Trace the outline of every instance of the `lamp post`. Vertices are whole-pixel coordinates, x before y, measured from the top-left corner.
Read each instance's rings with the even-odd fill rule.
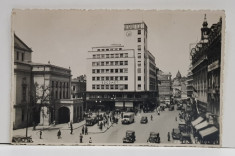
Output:
[[[100,100],[99,95],[96,101],[95,100],[96,104],[96,108],[98,108],[98,120],[100,120],[99,113],[99,109],[98,105],[100,102],[100,105],[102,101]],[[98,124],[99,126],[99,121]]]

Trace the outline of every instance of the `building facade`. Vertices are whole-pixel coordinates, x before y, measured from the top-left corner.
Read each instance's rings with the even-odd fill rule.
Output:
[[[161,102],[170,103],[171,97],[172,97],[171,84],[171,75],[172,77],[171,73],[165,73],[160,70],[159,70],[157,74],[158,84],[158,85],[159,101]]]
[[[78,99],[71,99],[71,69],[63,68],[58,66],[52,65],[48,62],[48,64],[34,63],[32,61],[32,50],[18,37],[14,33],[14,68],[13,95],[13,127],[14,129],[26,127],[34,124],[43,125],[49,125],[55,121],[57,123],[65,123],[71,121],[80,121],[83,117],[83,101]]]
[[[191,49],[192,62],[193,84],[193,86],[196,92],[196,96],[200,110],[206,112],[210,112],[214,114],[219,116],[220,112],[220,77],[221,55],[221,39],[222,21],[222,17],[218,23],[214,24],[209,28],[207,21],[205,16],[202,29],[201,27],[201,42],[197,43],[196,47]]]
[[[140,109],[140,107],[150,107],[149,105],[156,105],[156,70],[155,59],[153,55],[147,50],[147,28],[146,24],[142,22],[143,23],[133,23],[124,25],[124,38],[125,45],[116,44],[108,46],[93,47],[91,51],[88,52],[87,65],[87,102],[91,110],[97,106],[105,107],[112,110],[116,108],[125,109]]]

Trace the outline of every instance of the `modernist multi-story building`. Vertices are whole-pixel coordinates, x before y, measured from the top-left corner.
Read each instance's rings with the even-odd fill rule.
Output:
[[[192,68],[190,68],[188,73],[186,81],[186,85],[187,89],[186,88],[187,92],[187,96],[188,98],[192,98],[193,90],[193,75],[190,69]]]
[[[34,63],[32,61],[32,50],[18,37],[14,33],[14,68],[13,95],[13,128],[20,128],[25,127],[34,123],[41,125],[48,125],[53,122],[60,123],[72,121],[77,121],[83,114],[83,101],[78,99],[74,100],[70,99],[71,93],[71,70],[53,65],[48,62],[48,64]]]
[[[165,73],[160,70],[159,70],[157,74],[158,84],[158,88],[159,98],[160,102],[164,102],[163,101],[167,103],[170,103],[171,98],[172,94],[171,87],[171,75],[172,77],[171,73]]]
[[[108,46],[93,47],[91,51],[88,51],[87,66],[87,103],[89,107],[94,109],[98,105],[107,109],[114,109],[115,107],[124,108],[131,108],[129,109],[144,107],[149,107],[156,104],[156,71],[155,58],[147,49],[147,25],[143,22],[141,23],[133,23],[124,25],[124,38],[125,45],[116,44]]]
[[[196,47],[191,49],[192,63],[193,85],[197,93],[197,99],[200,110],[206,112],[210,112],[219,116],[220,112],[220,76],[221,54],[221,36],[222,22],[222,18],[218,23],[214,24],[208,29],[208,24],[205,16],[202,29],[201,27],[201,42],[197,43]]]

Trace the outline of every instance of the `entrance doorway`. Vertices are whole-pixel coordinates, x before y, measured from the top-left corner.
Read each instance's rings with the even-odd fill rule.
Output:
[[[61,107],[60,109],[59,107],[58,114],[58,122],[61,123],[68,123],[70,120],[70,112],[68,108],[66,107]]]

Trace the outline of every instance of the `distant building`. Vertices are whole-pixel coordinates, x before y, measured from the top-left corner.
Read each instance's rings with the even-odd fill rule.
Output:
[[[172,87],[173,93],[172,93],[174,98],[187,99],[187,95],[186,82],[186,77],[182,77],[180,71],[178,71],[175,78],[172,81]]]
[[[76,78],[72,79],[71,86],[71,98],[74,99],[85,99],[86,85],[86,75],[82,75]]]
[[[186,87],[187,93],[187,97],[190,98],[192,97],[193,91],[193,75],[191,71],[189,71],[187,77],[186,81],[186,85],[187,89]]]
[[[147,50],[147,25],[143,22],[141,23],[132,23],[124,25],[125,47],[124,45],[116,44],[108,46],[93,47],[91,51],[88,52],[87,65],[88,69],[87,70],[87,102],[90,109],[97,109],[96,107],[101,107],[112,110],[116,108],[123,109],[139,109],[143,107],[153,107],[156,103],[157,96],[156,87],[156,70],[155,59],[153,55]]]
[[[159,70],[157,74],[158,84],[159,102],[160,101],[161,102],[163,102],[163,101],[168,103],[168,102],[170,103],[171,98],[172,94],[171,87],[171,75],[172,77],[171,73],[165,73],[160,70]]]

